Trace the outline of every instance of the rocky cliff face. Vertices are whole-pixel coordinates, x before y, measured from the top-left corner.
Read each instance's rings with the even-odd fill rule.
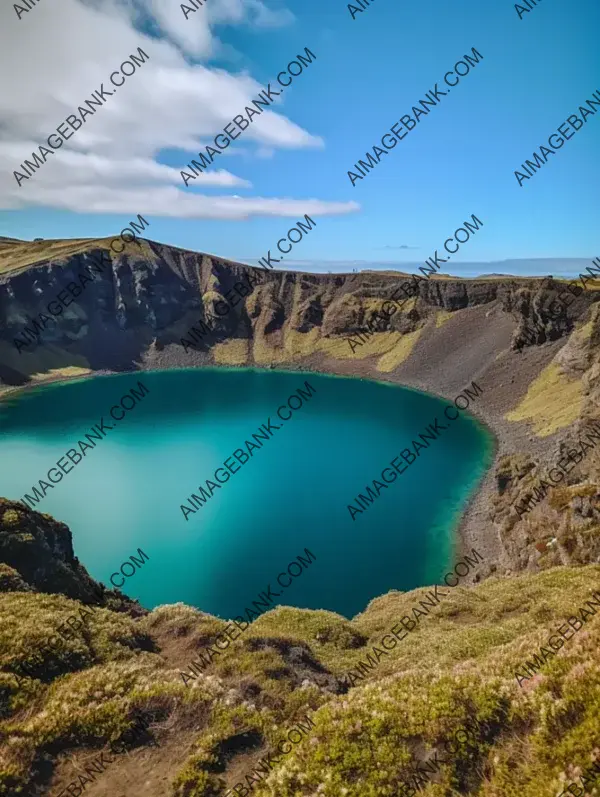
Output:
[[[119,257],[108,248],[108,240],[82,242],[77,250],[54,257],[51,245],[27,252],[27,245],[4,243],[0,273],[0,379],[7,384],[19,384],[32,373],[70,365],[85,365],[93,370],[128,368],[145,357],[153,344],[159,351],[170,345],[184,350],[171,353],[186,363],[190,349],[208,355],[220,343],[233,340],[254,342],[264,336],[290,332],[305,335],[317,329],[320,339],[347,336],[369,328],[381,305],[408,277],[377,274],[315,275],[257,269],[215,257],[145,241],[130,244]],[[588,292],[559,319],[548,310],[556,291],[535,280],[471,280],[433,278],[419,281],[417,298],[390,319],[387,329],[403,334],[421,329],[437,311],[458,312],[483,305],[496,306],[515,326],[513,344],[559,339],[572,329],[572,319],[594,301],[594,295]],[[185,333],[204,322],[211,325],[211,334],[196,340]],[[255,284],[250,295],[242,297],[235,288],[247,283],[249,273]],[[535,341],[522,334],[527,326],[537,329]],[[323,350],[323,346],[306,349],[307,357]],[[193,344],[185,350],[186,339]]]
[[[71,533],[67,526],[48,515],[35,512],[19,502],[0,498],[0,593],[20,591],[60,594],[72,599],[125,612],[133,616],[141,616],[147,612],[136,601],[132,601],[117,590],[107,589],[93,580],[74,554]]]
[[[171,346],[170,357],[187,365],[190,351],[211,356],[215,347],[224,342],[269,340],[277,348],[288,333],[303,335],[316,331],[319,339],[335,340],[371,328],[384,301],[409,277],[378,274],[312,275],[278,271],[268,272],[215,257],[146,241],[130,243],[118,257],[109,249],[107,240],[81,242],[65,251],[48,242],[28,245],[5,242],[2,248],[0,274],[0,380],[6,384],[22,384],[30,374],[71,365],[99,369],[124,369]],[[401,335],[421,329],[439,310],[454,313],[485,305],[497,307],[514,326],[513,345],[539,343],[560,338],[572,330],[572,319],[594,301],[594,295],[586,292],[577,305],[558,318],[548,310],[556,291],[537,280],[497,279],[467,281],[434,277],[418,281],[416,298],[391,318],[386,328]],[[316,344],[304,346],[305,356],[328,352],[325,343]],[[211,335],[186,335],[192,326],[201,327],[203,323],[211,326]],[[249,278],[254,282],[250,295],[243,297],[236,292]],[[526,333],[528,327],[536,330],[535,339]],[[286,360],[285,352],[276,361]]]

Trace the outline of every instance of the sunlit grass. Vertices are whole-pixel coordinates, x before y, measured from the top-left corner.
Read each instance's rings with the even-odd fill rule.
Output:
[[[242,365],[247,363],[250,349],[250,342],[246,339],[234,339],[215,344],[212,348],[212,354],[215,362],[219,364],[234,365]]]
[[[540,437],[546,437],[560,429],[568,426],[580,417],[583,404],[583,387],[580,379],[572,379],[564,374],[559,364],[552,361],[531,384],[524,398],[515,409],[506,414],[506,419],[513,422],[528,421],[532,423],[534,433]]]
[[[410,355],[422,332],[422,327],[410,333],[404,334],[395,346],[378,360],[377,366],[377,370],[381,372],[388,373],[392,371],[405,361]]]

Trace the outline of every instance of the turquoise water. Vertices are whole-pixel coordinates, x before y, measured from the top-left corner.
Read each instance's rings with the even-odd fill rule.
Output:
[[[492,436],[468,415],[461,416],[354,522],[347,507],[436,416],[442,420],[443,401],[412,390],[364,380],[275,371],[202,369],[99,377],[35,389],[3,403],[0,408],[0,495],[20,501],[75,444],[141,379],[149,392],[81,462],[34,507],[70,525],[75,553],[93,577],[109,585],[110,575],[140,547],[150,558],[121,588],[147,607],[181,601],[222,617],[238,616],[269,584],[283,594],[279,602],[300,607],[331,609],[349,617],[365,608],[369,600],[391,589],[407,590],[437,580],[453,557],[453,530],[458,516],[489,463]],[[186,522],[180,507],[240,447],[270,417],[282,427]],[[274,579],[307,547],[317,558],[284,592]],[[308,380],[316,392],[286,423],[276,418],[276,410]]]

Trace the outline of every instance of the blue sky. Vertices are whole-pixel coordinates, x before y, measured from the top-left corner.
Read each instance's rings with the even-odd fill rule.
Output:
[[[597,34],[600,12],[597,0],[545,0],[520,19],[512,2],[467,0],[408,3],[378,0],[354,19],[342,2],[238,0],[235,15],[224,0],[206,0],[214,4],[202,30],[198,13],[185,20],[177,4],[160,0],[117,2],[65,0],[65,10],[48,12],[40,5],[18,20],[8,5],[0,13],[0,24],[15,65],[36,57],[43,40],[56,53],[66,30],[72,38],[81,25],[83,44],[78,54],[72,40],[49,84],[32,69],[27,79],[40,82],[27,105],[27,91],[22,91],[18,102],[0,100],[3,114],[21,120],[11,131],[0,125],[0,167],[10,190],[1,194],[0,235],[23,237],[83,237],[115,234],[140,212],[150,223],[148,238],[248,262],[265,254],[304,213],[299,208],[323,208],[316,227],[293,251],[305,270],[328,270],[325,261],[414,262],[427,257],[474,213],[485,225],[461,250],[460,261],[490,261],[518,258],[597,257],[600,113],[593,117],[521,188],[513,173],[600,85]],[[221,169],[252,185],[185,187],[171,177],[171,203],[165,185],[143,184],[142,163],[132,191],[125,177],[98,178],[95,154],[116,166],[141,156],[179,172],[199,150],[176,145],[194,135],[206,144],[224,125],[210,115],[222,98],[216,83],[197,100],[193,94],[206,78],[237,81],[242,73],[264,86],[307,46],[318,58],[291,86],[275,109],[285,123],[283,132],[246,133],[237,141],[238,154],[217,159],[211,170]],[[132,51],[130,43],[153,49],[151,62],[131,78],[114,106],[103,108],[73,140],[74,162],[47,164],[18,190],[11,173],[78,104]],[[474,46],[484,58],[367,177],[353,187],[346,173],[419,100]],[[259,204],[244,218],[206,218],[209,201],[185,214],[177,211],[192,196],[273,200],[266,215]],[[102,24],[117,26],[104,67],[94,55],[94,35],[102,14]],[[59,95],[71,87],[72,57],[89,78],[78,80],[71,104]],[[177,72],[175,89],[161,87],[165,71],[177,60]],[[212,105],[201,117],[184,117],[208,96]],[[68,26],[61,15],[71,10]],[[88,168],[91,182],[82,186]]]

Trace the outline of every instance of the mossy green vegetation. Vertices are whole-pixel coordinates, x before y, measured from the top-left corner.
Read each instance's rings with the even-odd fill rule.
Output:
[[[583,403],[583,390],[581,380],[574,378],[568,378],[562,371],[558,363],[552,361],[531,384],[526,395],[519,405],[505,416],[507,420],[513,422],[528,420],[533,424],[534,433],[541,437],[548,436],[563,428],[567,427],[580,417]]]
[[[139,716],[147,718],[158,747],[143,746],[145,767],[162,769],[164,748],[183,746],[177,765],[164,773],[171,797],[216,797],[244,780],[295,724],[310,715],[315,727],[252,786],[255,797],[397,797],[420,763],[437,760],[437,769],[420,788],[424,797],[471,795],[479,797],[555,797],[577,772],[600,756],[600,731],[596,722],[600,705],[600,612],[589,617],[582,628],[548,661],[520,685],[514,675],[600,586],[600,566],[564,567],[506,578],[493,577],[473,587],[456,586],[416,628],[349,690],[344,678],[426,593],[426,588],[404,593],[393,591],[374,600],[351,621],[329,611],[279,607],[263,614],[186,686],[181,676],[193,658],[213,642],[227,622],[182,604],[159,607],[148,614],[112,596],[107,605],[86,605],[59,592],[40,592],[11,561],[0,566],[0,796],[59,793],[73,777],[73,769],[61,777],[56,762],[122,739]],[[16,543],[8,541],[27,531],[44,555],[52,556],[41,543],[65,527],[48,517],[4,501],[0,550],[14,552]],[[58,630],[83,611],[86,619],[65,637]],[[37,650],[42,652],[30,675],[15,675]]]

